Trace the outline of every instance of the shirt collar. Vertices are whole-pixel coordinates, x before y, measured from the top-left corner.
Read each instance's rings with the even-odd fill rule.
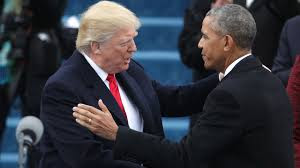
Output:
[[[248,8],[253,4],[254,0],[247,0],[246,3],[246,7]]]
[[[219,74],[219,78],[220,82],[227,74],[229,74],[232,69],[243,59],[251,55],[251,53],[249,53],[237,59],[229,65],[226,69],[224,74],[220,72]]]
[[[95,71],[97,74],[102,80],[102,81],[106,81],[108,74],[109,73],[107,73],[96,64],[85,52],[81,51],[80,52],[84,57],[90,65]]]

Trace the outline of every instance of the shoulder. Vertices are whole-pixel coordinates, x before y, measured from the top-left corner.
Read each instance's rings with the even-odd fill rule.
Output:
[[[295,16],[297,17],[294,17],[286,21],[286,23],[284,25],[283,31],[285,31],[293,33],[296,31],[300,31],[299,27],[300,25],[300,16]]]
[[[293,17],[288,20],[287,20],[286,24],[300,24],[300,15]]]
[[[283,85],[281,81],[273,74],[267,70],[263,68],[257,68],[257,69],[232,75],[227,79],[220,83],[217,87],[217,88],[225,90],[230,93],[235,97],[240,100],[244,99],[248,100],[249,99],[256,99],[255,101],[262,98],[267,95],[270,96],[276,93],[283,92],[285,90]]]
[[[73,87],[75,82],[76,82],[75,78],[76,77],[72,75],[72,71],[67,69],[59,69],[58,71],[51,76],[50,77],[47,81],[44,88],[44,91],[48,90],[59,89],[59,90],[64,89],[62,90],[68,89]]]
[[[67,62],[66,62],[61,65],[61,66],[54,74],[50,76],[46,83],[45,88],[47,88],[51,86],[55,86],[60,87],[64,86],[64,88],[71,88],[77,85],[80,81],[81,75],[80,75],[81,73],[78,67],[76,67],[76,65],[71,64]]]

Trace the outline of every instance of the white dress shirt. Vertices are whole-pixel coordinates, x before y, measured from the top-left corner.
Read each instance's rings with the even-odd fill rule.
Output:
[[[246,0],[246,7],[249,8],[252,4],[254,1],[255,0]]]
[[[221,81],[234,67],[243,59],[253,54],[250,53],[248,54],[247,54],[239,58],[229,65],[226,69],[224,75],[221,71],[219,74],[219,81]],[[262,64],[262,67],[269,71],[270,73],[271,71],[269,68]]]
[[[228,66],[225,71],[224,74],[220,72],[219,75],[219,80],[221,81],[234,67],[243,59],[251,55],[251,53],[249,53],[237,59]]]
[[[138,109],[134,103],[132,102],[126,94],[124,90],[117,80],[117,84],[119,89],[121,100],[125,110],[127,116],[128,122],[129,127],[134,130],[142,132],[143,130],[144,122],[142,117]],[[81,50],[81,53],[97,74],[105,84],[109,90],[109,82],[105,79],[107,79],[108,73],[107,73],[103,70],[88,56],[83,52]]]

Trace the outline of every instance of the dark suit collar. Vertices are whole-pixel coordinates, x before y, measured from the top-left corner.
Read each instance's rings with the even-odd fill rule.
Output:
[[[148,110],[150,110],[150,108],[146,102],[149,102],[146,99],[145,95],[143,95],[143,92],[135,79],[129,75],[129,73],[125,71],[115,75],[118,81],[122,86],[126,92],[127,96],[131,99],[130,100],[134,102],[143,118],[144,122],[144,131],[147,132],[151,127],[154,124],[152,120],[151,121],[152,117],[153,119],[152,112]]]
[[[117,123],[124,125],[128,126],[128,125],[127,121],[118,105],[113,96],[105,84],[90,65],[81,53],[77,51],[75,51],[70,61],[74,63],[79,70],[80,74],[79,74],[82,78],[86,86],[87,92],[87,94],[91,94],[97,100],[102,99],[104,103],[108,108],[113,116],[114,116],[115,120],[120,121]],[[96,104],[91,104],[95,107],[99,108],[96,100]]]
[[[254,69],[258,67],[262,67],[262,63],[254,56],[253,55],[249,56],[243,59],[238,63],[235,66],[222,80],[222,81],[225,80],[231,76],[238,73],[248,71]]]
[[[71,59],[78,67],[82,77],[90,94],[94,96],[96,100],[102,99],[104,103],[108,108],[116,120],[117,119],[123,125],[129,126],[122,112],[114,98],[109,90],[101,79],[87,61],[81,53],[77,51],[75,51]],[[145,131],[153,125],[152,120],[152,113],[146,102],[148,102],[143,94],[143,92],[135,79],[129,75],[130,74],[126,71],[119,73],[115,75],[119,83],[124,89],[129,99],[136,105],[140,112],[143,117],[144,123],[144,129]],[[94,104],[93,106],[98,108],[98,104]]]

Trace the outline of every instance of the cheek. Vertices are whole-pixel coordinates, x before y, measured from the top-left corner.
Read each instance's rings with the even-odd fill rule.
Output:
[[[203,46],[203,50],[207,52],[211,52],[211,51],[213,48],[213,46],[211,42],[209,41],[207,41],[203,43],[202,46]]]

